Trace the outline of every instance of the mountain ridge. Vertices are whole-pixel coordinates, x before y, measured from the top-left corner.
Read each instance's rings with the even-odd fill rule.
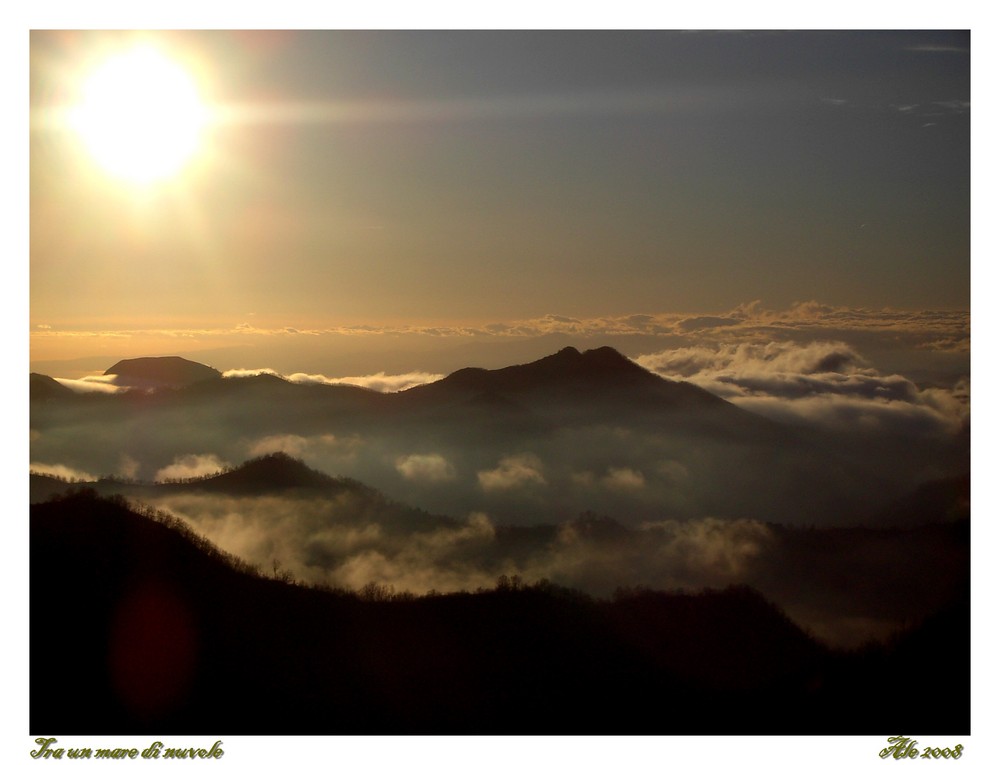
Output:
[[[763,420],[690,383],[668,380],[640,366],[609,346],[582,351],[568,345],[558,352],[527,363],[494,369],[471,367],[458,370],[440,380],[398,392],[395,396],[413,406],[428,404],[436,406],[480,400],[513,404],[529,409],[557,411],[578,405],[595,410],[613,410],[617,413],[642,407],[650,414],[658,412],[692,410],[715,413],[729,410],[736,417]]]
[[[606,346],[581,352],[573,346],[567,346],[558,352],[527,363],[492,369],[469,367],[455,371],[441,380],[411,389],[452,386],[479,387],[487,385],[493,389],[500,386],[517,387],[551,384],[566,380],[582,380],[605,383],[656,384],[660,382],[670,382],[638,365],[610,346]]]
[[[29,398],[33,401],[41,401],[49,399],[65,399],[76,395],[72,390],[55,379],[47,375],[36,373],[30,373],[29,380]]]
[[[521,392],[528,389],[565,387],[571,391],[574,385],[647,387],[660,386],[662,390],[698,392],[685,398],[699,403],[722,402],[718,397],[692,384],[667,380],[635,363],[609,345],[581,352],[571,345],[557,352],[526,363],[497,368],[466,367],[454,371],[440,380],[390,394],[401,396],[412,391],[432,391],[466,389],[478,393],[503,394],[505,388]],[[225,377],[215,368],[176,356],[162,357],[140,357],[121,360],[107,369],[104,375],[116,375],[120,386],[187,388],[192,386],[203,387],[203,383],[223,383],[228,387],[238,386],[242,388],[298,386],[282,376],[263,372],[257,375]],[[67,388],[49,376],[31,373],[32,385],[41,394]],[[318,385],[311,383],[308,387],[357,389],[357,385]]]
[[[382,392],[355,385],[296,383],[276,374],[225,376],[211,368],[176,357],[123,360],[107,370],[130,373],[120,378],[119,383],[135,382],[134,388],[112,396],[73,392],[76,398],[61,394],[55,382],[33,381],[39,404],[72,405],[74,400],[88,400],[111,413],[119,401],[176,407],[191,403],[207,406],[222,401],[242,402],[278,428],[285,422],[307,418],[313,423],[336,419],[344,426],[357,429],[419,423],[437,429],[443,416],[463,428],[495,430],[498,434],[540,432],[589,420],[605,422],[637,423],[660,419],[665,426],[689,429],[703,427],[715,434],[740,438],[751,432],[788,430],[761,416],[753,414],[691,383],[668,380],[644,368],[607,345],[582,352],[569,345],[558,352],[527,363],[494,369],[469,367],[453,372],[442,379],[396,392]],[[172,385],[186,375],[193,376],[191,383]],[[151,384],[147,378],[131,377],[132,373],[154,376]]]
[[[822,646],[755,589],[738,586],[687,594],[626,587],[609,602],[540,581],[530,586],[501,576],[494,590],[398,597],[376,585],[356,592],[300,586],[276,570],[274,578],[224,552],[165,514],[84,492],[30,508],[31,733],[57,729],[73,735],[228,732],[253,735],[424,734],[871,734],[905,724],[968,735],[968,605],[962,601],[907,633],[898,644],[845,655]],[[873,676],[895,676],[898,701],[887,710],[882,697],[864,693]],[[928,697],[921,692],[927,672],[954,678],[955,693]],[[53,602],[67,624],[87,624],[72,641],[52,625]],[[684,699],[668,716],[647,698]]]
[[[353,479],[332,476],[310,467],[303,461],[281,451],[277,451],[249,459],[239,465],[225,468],[215,473],[186,478],[157,481],[134,481],[112,476],[100,478],[94,481],[67,481],[56,476],[37,471],[31,471],[32,491],[32,502],[48,500],[54,489],[68,489],[93,488],[104,494],[126,492],[130,489],[139,490],[175,489],[181,487],[190,491],[205,491],[239,495],[277,493],[299,490],[334,490],[346,488],[374,493],[378,490]]]

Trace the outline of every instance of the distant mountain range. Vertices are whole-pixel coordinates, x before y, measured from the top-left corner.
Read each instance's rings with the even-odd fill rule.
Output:
[[[354,477],[409,502],[452,516],[478,506],[502,519],[547,521],[589,511],[632,519],[704,515],[786,521],[796,517],[852,523],[873,514],[928,480],[967,473],[968,441],[934,442],[917,438],[889,444],[860,427],[855,435],[840,435],[781,424],[738,407],[692,384],[663,379],[608,347],[584,351],[569,347],[534,362],[497,369],[463,368],[435,382],[388,394],[357,386],[296,383],[272,374],[224,376],[210,367],[176,357],[123,360],[106,371],[137,386],[116,394],[73,392],[49,376],[31,375],[32,461],[107,476],[126,457],[143,468],[146,478],[183,455],[208,454],[232,465],[266,448],[260,445],[294,436],[308,452],[315,444],[355,444],[350,458],[327,454],[328,465],[339,458]],[[438,476],[401,471],[397,464],[412,456],[434,458],[444,466]],[[615,488],[615,514],[605,509]]]
[[[353,395],[352,404],[362,401],[393,400],[397,409],[411,410],[421,406],[454,406],[472,403],[520,405],[583,404],[629,400],[633,406],[656,406],[674,408],[717,408],[736,409],[721,399],[689,383],[669,381],[639,366],[608,346],[582,352],[568,346],[558,353],[531,363],[494,370],[471,368],[459,370],[438,381],[392,394],[377,393],[363,389],[367,397],[358,396],[358,386],[293,383],[269,373],[225,378],[213,368],[177,357],[132,359],[119,362],[106,371],[104,375],[117,375],[116,383],[124,388],[139,387],[149,395],[150,390],[188,388],[200,395],[265,389],[272,393],[285,394],[292,389],[301,389],[303,395],[316,396],[319,389],[332,401],[339,395]],[[52,378],[34,373],[30,376],[32,399],[44,399],[61,395],[67,388]]]
[[[456,427],[463,430],[492,429],[497,436],[547,431],[554,427],[601,423],[623,425],[660,423],[671,428],[728,438],[773,440],[793,438],[791,431],[743,410],[690,383],[670,381],[644,369],[609,347],[581,352],[571,347],[531,363],[494,370],[471,368],[459,370],[438,381],[394,393],[383,393],[352,385],[295,383],[272,374],[225,377],[210,367],[175,357],[124,360],[106,370],[127,390],[115,396],[78,392],[76,400],[66,395],[67,388],[52,378],[36,374],[31,375],[30,400],[39,407],[87,403],[108,412],[134,406],[139,399],[161,408],[211,405],[223,401],[255,409],[261,425],[318,427],[333,423],[362,430],[385,427]]]

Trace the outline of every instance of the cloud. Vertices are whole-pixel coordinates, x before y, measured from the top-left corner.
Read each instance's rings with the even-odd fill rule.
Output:
[[[480,487],[487,492],[508,490],[532,484],[546,484],[542,471],[543,465],[540,459],[533,454],[526,453],[502,458],[497,467],[491,470],[478,471],[477,475]]]
[[[166,481],[181,480],[214,474],[226,468],[226,464],[213,454],[188,454],[178,458],[171,464],[157,471],[154,479],[159,482]]]
[[[702,329],[709,329],[719,327],[724,327],[737,325],[741,322],[738,318],[728,317],[704,316],[683,319],[676,324],[677,328],[685,332],[696,331]]]
[[[380,392],[397,392],[443,379],[444,375],[419,371],[397,374],[388,374],[381,372],[369,375],[340,377],[332,377],[321,374],[297,372],[285,375],[270,368],[238,368],[225,371],[222,377],[252,377],[266,374],[275,376],[297,384],[322,385],[348,385],[366,388]]]
[[[952,390],[935,387],[921,388],[911,380],[899,374],[883,375],[847,343],[820,341],[802,344],[784,341],[763,343],[720,344],[716,346],[694,346],[641,355],[634,359],[637,363],[666,378],[691,382],[754,412],[779,420],[816,423],[843,430],[855,427],[898,426],[908,431],[922,423],[929,433],[955,432],[967,424],[969,413],[967,383],[960,380]]]
[[[118,468],[118,475],[128,479],[136,479],[139,473],[140,463],[126,454],[122,454]]]
[[[754,378],[771,379],[787,376],[796,376],[802,378],[826,374],[874,374],[864,358],[844,342],[816,342],[802,344],[786,341],[782,342],[732,344],[724,343],[717,346],[692,346],[639,356],[634,359],[637,363],[665,377],[699,378],[703,381],[719,378],[727,381],[738,380],[752,388]]]
[[[640,528],[656,537],[659,556],[670,563],[671,577],[682,582],[687,577],[701,578],[710,577],[716,582],[733,581],[745,574],[749,564],[759,556],[772,541],[773,534],[766,524],[754,520],[742,519],[728,521],[708,518],[697,520],[683,521],[669,520],[643,524]]]
[[[899,581],[956,582],[968,565],[950,541],[922,532],[871,532],[864,529],[825,531],[773,525],[747,518],[664,519],[624,526],[605,516],[586,514],[558,524],[525,526],[515,529],[496,525],[487,515],[476,511],[461,519],[427,515],[396,505],[380,495],[349,489],[315,498],[276,496],[233,497],[184,493],[179,486],[177,494],[157,500],[158,507],[183,517],[197,533],[270,574],[277,558],[280,567],[304,582],[358,590],[371,582],[412,593],[472,591],[495,586],[499,574],[516,575],[529,584],[543,579],[599,597],[610,597],[619,586],[692,591],[735,584],[755,586],[804,624],[844,644],[857,644],[870,636],[874,622],[885,633],[933,605],[935,587],[921,587],[900,601]],[[817,556],[822,565],[802,565]],[[927,559],[934,559],[936,568],[928,572]]]
[[[921,344],[930,349],[969,352],[970,318],[969,310],[917,311],[888,308],[876,309],[825,305],[813,300],[795,302],[785,308],[767,308],[759,299],[740,304],[728,311],[705,314],[660,313],[570,317],[553,313],[534,318],[514,319],[480,325],[425,326],[413,325],[358,325],[298,327],[296,335],[302,335],[317,348],[344,348],[338,344],[361,339],[385,340],[393,350],[406,346],[407,341],[432,338],[444,344],[457,339],[489,340],[518,339],[556,335],[614,345],[616,338],[672,338],[682,345],[688,336],[731,341],[801,339],[804,333],[877,338],[880,343],[911,347]],[[158,347],[169,353],[203,352],[204,342],[224,343],[229,339],[243,347],[249,334],[274,343],[293,341],[285,326],[257,327],[245,323],[234,328],[84,331],[62,331],[33,327],[32,338],[45,338],[48,343],[63,339],[81,346],[89,342],[98,354],[97,345],[127,341],[130,346]],[[259,361],[243,362],[249,368],[232,371],[228,374],[276,373],[269,368],[252,369]],[[957,111],[968,110],[968,101],[940,102],[938,109]],[[347,378],[319,376],[317,382],[352,382]],[[259,357],[273,363],[263,350],[240,356]],[[412,372],[419,379],[423,372]]]
[[[543,319],[556,324],[581,324],[580,320],[572,317],[561,316],[556,314],[548,314]]]
[[[357,470],[358,459],[365,445],[365,440],[357,434],[346,434],[336,435],[332,433],[305,436],[292,433],[274,433],[245,443],[245,455],[251,458],[281,452],[303,460],[332,474],[352,474]]]
[[[270,368],[257,368],[253,369],[241,368],[227,370],[221,374],[225,378],[232,378],[255,377],[265,374],[284,378],[284,376]]]
[[[678,484],[687,480],[690,476],[690,472],[684,464],[676,460],[664,460],[657,467],[657,472],[665,478],[672,484]]]
[[[248,456],[254,457],[272,454],[276,452],[284,452],[289,455],[301,458],[309,449],[312,439],[293,434],[278,434],[267,436],[252,443],[247,450]]]
[[[395,465],[398,472],[408,480],[429,483],[439,483],[453,481],[456,477],[456,469],[443,455],[431,453],[432,454],[413,454],[397,458]]]
[[[500,574],[517,574],[530,583],[543,578],[596,595],[609,596],[617,586],[643,585],[659,588],[721,586],[745,579],[773,543],[773,533],[765,523],[743,519],[725,521],[712,518],[648,523],[631,530],[605,517],[585,516],[551,527],[524,528],[519,536],[500,532],[488,516],[475,511],[462,520],[441,518],[413,525],[421,517],[410,510],[392,511],[385,501],[346,490],[337,495],[314,499],[265,496],[238,498],[180,493],[157,502],[159,507],[177,514],[222,548],[271,572],[273,560],[305,581],[357,589],[372,581],[410,592],[473,590],[478,587],[492,587]]]
[[[63,464],[49,464],[36,462],[32,462],[29,467],[31,472],[48,475],[52,475],[73,482],[91,482],[97,480],[96,476],[90,474],[86,472],[69,467]]]
[[[126,386],[118,385],[117,381],[118,375],[93,375],[77,379],[59,378],[54,378],[58,382],[73,391],[79,393],[96,393],[117,394],[130,389]]]
[[[629,468],[609,468],[608,472],[602,479],[602,485],[610,489],[618,491],[634,491],[639,490],[645,487],[645,479],[643,475],[640,471]]]
[[[873,400],[857,396],[821,394],[806,398],[791,400],[770,396],[755,396],[738,399],[734,402],[751,411],[777,421],[798,424],[818,424],[828,429],[858,436],[891,432],[901,436],[910,435],[914,437],[941,436],[946,437],[956,434],[967,422],[967,412],[957,411],[957,407],[946,408],[904,401]]]
[[[395,374],[388,374],[381,372],[369,375],[344,377],[328,377],[318,374],[295,373],[287,377],[291,382],[333,385],[350,385],[368,388],[380,392],[396,392],[437,381],[443,378],[442,374],[414,371],[409,373]]]
[[[572,483],[582,488],[590,490],[597,486],[616,492],[633,492],[643,489],[646,485],[645,477],[640,470],[624,467],[609,467],[605,473],[598,478],[593,471],[579,471],[571,474],[570,479]]]
[[[275,559],[296,577],[307,582],[358,589],[373,581],[411,592],[454,591],[492,585],[501,569],[489,562],[496,535],[492,522],[482,513],[473,513],[463,521],[444,519],[434,522],[411,510],[402,510],[379,496],[347,489],[331,496],[314,499],[263,496],[239,498],[185,494],[178,494],[157,502],[161,508],[184,517],[198,533],[203,534],[219,546],[270,573]]]

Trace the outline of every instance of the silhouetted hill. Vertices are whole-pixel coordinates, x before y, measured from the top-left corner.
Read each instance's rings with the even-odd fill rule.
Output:
[[[639,366],[608,346],[582,352],[569,346],[555,354],[530,363],[492,370],[473,368],[459,370],[438,381],[393,394],[393,409],[419,421],[460,422],[467,430],[491,428],[499,438],[536,434],[563,427],[575,428],[596,425],[669,429],[672,433],[766,443],[791,442],[795,437],[791,430],[746,411],[690,383],[669,381]]]
[[[31,472],[30,477],[31,502],[44,501],[72,490],[90,489],[103,496],[118,494],[131,494],[148,497],[160,496],[178,492],[211,492],[234,496],[276,494],[292,491],[314,494],[346,490],[377,496],[377,491],[357,481],[344,478],[335,478],[309,467],[302,461],[282,452],[276,452],[248,460],[240,465],[211,475],[152,483],[131,481],[112,477],[105,477],[91,482],[67,481],[56,476]]]
[[[29,500],[32,504],[49,500],[79,486],[57,476],[31,472],[29,476]]]
[[[188,484],[205,491],[216,491],[237,495],[276,492],[295,489],[314,490],[328,490],[342,486],[343,482],[311,468],[304,463],[282,452],[277,452],[250,460],[236,468]]]
[[[273,374],[263,373],[254,375],[226,377],[197,383],[177,392],[176,396],[163,402],[168,407],[199,408],[211,417],[221,409],[227,413],[232,409],[232,417],[251,415],[263,427],[278,427],[310,430],[328,428],[334,423],[365,428],[377,425],[391,395],[352,385],[299,384]]]
[[[48,501],[75,491],[89,491],[106,498],[121,496],[142,501],[154,501],[178,495],[205,494],[227,497],[258,497],[290,494],[298,498],[308,498],[318,502],[336,500],[334,514],[327,520],[354,523],[375,522],[412,531],[451,528],[459,524],[452,518],[433,514],[392,501],[377,490],[351,478],[332,477],[283,452],[276,452],[248,460],[240,465],[212,475],[158,482],[142,482],[113,477],[103,477],[91,482],[65,480],[55,476],[32,472],[29,477],[30,500],[33,504]]]
[[[607,347],[581,352],[571,346],[557,353],[530,363],[493,370],[470,368],[459,370],[436,382],[401,392],[399,396],[417,399],[445,399],[459,395],[493,395],[515,400],[539,401],[554,398],[565,403],[569,399],[579,398],[640,396],[674,406],[729,406],[723,400],[689,383],[668,381],[629,360],[612,348]]]
[[[351,479],[335,478],[309,467],[302,461],[282,452],[274,452],[247,461],[236,467],[224,470],[212,475],[150,483],[107,477],[90,482],[66,481],[56,476],[34,473],[30,475],[32,502],[42,501],[74,489],[91,489],[105,496],[144,490],[162,490],[158,493],[170,493],[178,490],[214,492],[234,495],[283,493],[287,491],[324,492],[347,489],[375,493],[375,490]]]
[[[85,492],[30,508],[30,733],[223,735],[461,733],[484,734],[872,734],[905,728],[960,735],[968,734],[967,655],[962,649],[966,632],[929,627],[913,639],[858,654],[835,654],[819,646],[757,593],[744,587],[694,594],[623,591],[614,601],[601,601],[542,583],[528,587],[505,579],[496,590],[417,598],[396,596],[374,585],[362,596],[307,588],[260,577],[166,516]],[[918,693],[928,677],[949,678],[949,694]],[[891,676],[894,694],[871,693]],[[949,619],[961,621],[968,605],[959,602]]]
[[[74,392],[51,377],[37,373],[30,373],[29,392],[29,396],[32,401],[40,401],[52,398],[65,398],[75,396]]]
[[[118,384],[127,386],[172,387],[181,387],[201,381],[220,378],[222,374],[211,367],[178,357],[147,357],[120,361],[105,371],[105,375],[118,375]]]
[[[299,386],[280,376],[270,373],[248,374],[202,381],[199,387],[199,391],[223,391],[232,392],[261,391],[271,393],[291,390]]]

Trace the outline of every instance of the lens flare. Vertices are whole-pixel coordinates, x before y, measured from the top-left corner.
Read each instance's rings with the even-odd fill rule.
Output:
[[[164,53],[152,47],[140,46],[116,55],[104,61],[82,84],[79,103],[70,112],[70,123],[98,165],[113,176],[141,184],[169,178],[182,170],[197,153],[207,120],[207,111],[192,75]]]

